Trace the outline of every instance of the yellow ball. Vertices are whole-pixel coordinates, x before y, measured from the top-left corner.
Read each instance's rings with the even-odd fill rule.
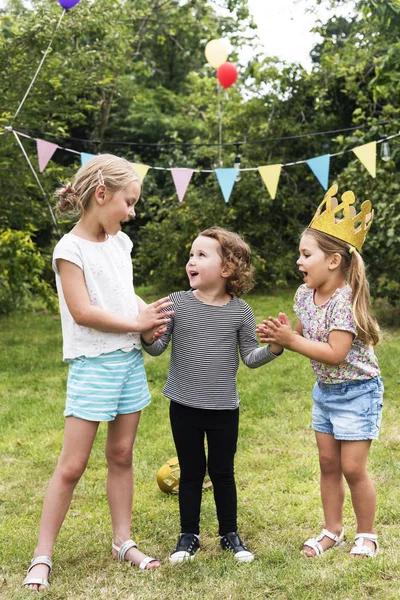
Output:
[[[163,492],[168,493],[178,493],[178,490],[180,478],[180,468],[179,463],[177,457],[173,457],[167,461],[159,470],[157,474],[157,481],[158,485]]]

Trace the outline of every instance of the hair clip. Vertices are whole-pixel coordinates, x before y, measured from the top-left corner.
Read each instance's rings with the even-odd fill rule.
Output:
[[[104,185],[105,185],[105,182],[102,174],[101,169],[98,169],[98,178],[99,184]]]
[[[348,252],[349,250],[350,255],[351,254],[355,251],[355,247],[354,246],[350,246]]]

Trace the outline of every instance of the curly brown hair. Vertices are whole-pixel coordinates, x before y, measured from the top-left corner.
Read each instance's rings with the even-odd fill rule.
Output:
[[[227,293],[238,297],[244,293],[250,291],[254,286],[253,273],[254,275],[254,268],[251,261],[251,252],[250,248],[240,235],[217,226],[214,226],[199,233],[199,236],[209,237],[218,241],[221,248],[221,254],[223,265],[231,271],[231,275],[227,279]]]

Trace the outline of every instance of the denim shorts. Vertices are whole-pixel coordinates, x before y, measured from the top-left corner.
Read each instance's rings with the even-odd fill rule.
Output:
[[[147,382],[141,350],[134,349],[129,352],[119,350],[92,358],[82,356],[72,360],[69,365],[66,407],[63,416],[72,416],[90,421],[113,421],[118,414],[128,414],[140,411],[150,403],[150,395]]]
[[[344,441],[369,440],[377,440],[382,417],[383,395],[384,389],[381,377],[378,376],[367,380],[356,380],[335,384],[315,383],[312,394],[313,399],[312,422],[313,429],[318,432],[333,435],[335,439]]]

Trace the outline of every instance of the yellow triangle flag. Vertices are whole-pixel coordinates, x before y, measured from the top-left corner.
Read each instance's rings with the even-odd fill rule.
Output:
[[[376,176],[376,142],[370,142],[370,143],[357,147],[352,150],[357,157],[368,171],[373,178],[377,177]]]
[[[259,166],[258,170],[270,195],[272,199],[275,199],[277,188],[282,166],[281,164],[274,164],[276,165]]]
[[[131,163],[134,169],[140,177],[142,181],[143,181],[150,167],[146,165],[138,163]]]

